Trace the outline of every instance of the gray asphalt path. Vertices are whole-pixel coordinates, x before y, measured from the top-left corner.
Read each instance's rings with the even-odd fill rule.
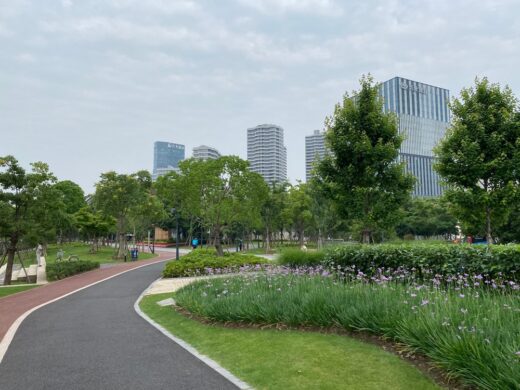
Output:
[[[34,312],[22,323],[0,366],[0,390],[41,389],[57,390],[96,389],[237,389],[231,383],[163,335],[135,313],[133,306],[137,298],[150,283],[159,277],[164,264],[160,263],[129,272],[50,304]]]

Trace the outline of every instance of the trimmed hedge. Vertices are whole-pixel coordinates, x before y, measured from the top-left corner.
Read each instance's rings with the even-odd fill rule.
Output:
[[[163,276],[167,278],[187,276],[192,276],[201,274],[205,274],[208,268],[213,269],[235,268],[238,270],[241,266],[248,265],[267,264],[269,261],[256,256],[237,253],[225,253],[223,257],[218,257],[215,250],[201,249],[197,249],[183,256],[177,261],[171,261],[167,263],[163,272]]]
[[[293,267],[299,266],[316,265],[323,263],[326,254],[322,251],[312,251],[304,252],[299,249],[287,249],[282,251],[278,259],[279,264],[288,266]]]
[[[481,246],[433,244],[425,245],[398,245],[382,244],[380,245],[353,245],[334,248],[325,253],[324,264],[334,267],[338,265],[345,266],[356,266],[356,269],[369,274],[380,268],[393,268],[404,267],[410,270],[414,269],[420,277],[425,273],[435,273],[443,275],[462,273],[487,276],[489,278],[506,278],[517,281],[520,277],[520,245],[496,245],[489,248]]]
[[[376,273],[378,268],[395,269],[402,267],[414,271],[417,276],[421,277],[428,274],[454,275],[458,273],[463,273],[486,276],[488,278],[506,278],[510,280],[520,280],[520,245],[494,245],[489,248],[479,245],[423,244],[391,244],[363,245],[359,244],[336,247],[322,252],[285,251],[279,258],[279,263],[290,267],[324,265],[333,268],[338,266],[347,267],[355,266],[355,269],[369,275]]]
[[[47,279],[51,281],[63,279],[70,276],[84,272],[99,268],[100,264],[99,262],[83,260],[79,260],[75,261],[65,261],[54,263],[47,264],[46,269]]]

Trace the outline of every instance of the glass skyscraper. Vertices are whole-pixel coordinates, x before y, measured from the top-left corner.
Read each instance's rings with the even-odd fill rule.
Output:
[[[159,176],[171,171],[178,169],[178,163],[185,159],[185,147],[184,145],[166,142],[156,141],[154,144],[154,155],[153,176],[155,180]]]
[[[449,90],[410,80],[399,77],[395,77],[385,82],[380,85],[380,93],[383,99],[385,112],[393,112],[398,116],[399,131],[405,138],[400,150],[399,159],[405,163],[407,171],[413,174],[417,180],[414,190],[413,195],[420,197],[440,196],[443,191],[438,174],[433,170],[434,158],[433,149],[445,133],[450,123],[450,114],[448,106],[449,98]]]

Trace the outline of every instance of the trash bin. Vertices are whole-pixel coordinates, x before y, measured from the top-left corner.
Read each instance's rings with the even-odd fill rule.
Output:
[[[136,261],[138,258],[138,249],[136,248],[130,250],[131,256],[132,261]]]

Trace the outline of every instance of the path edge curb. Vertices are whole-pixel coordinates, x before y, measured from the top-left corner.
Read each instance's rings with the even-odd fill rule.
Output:
[[[241,390],[253,390],[254,388],[234,375],[215,361],[207,356],[200,353],[190,344],[172,334],[165,328],[152,319],[140,309],[139,304],[145,295],[146,292],[154,283],[163,278],[159,278],[153,282],[143,291],[134,304],[134,309],[137,313],[141,317],[160,332],[196,358],[200,360],[212,369],[217,372]]]
[[[123,271],[87,285],[50,300],[28,310],[18,317],[9,328],[0,342],[0,364],[1,364],[16,333],[19,327],[28,316],[35,311],[47,305],[55,302],[83,290],[123,274],[148,266],[171,260],[172,259],[164,259],[141,265],[137,267]]]

